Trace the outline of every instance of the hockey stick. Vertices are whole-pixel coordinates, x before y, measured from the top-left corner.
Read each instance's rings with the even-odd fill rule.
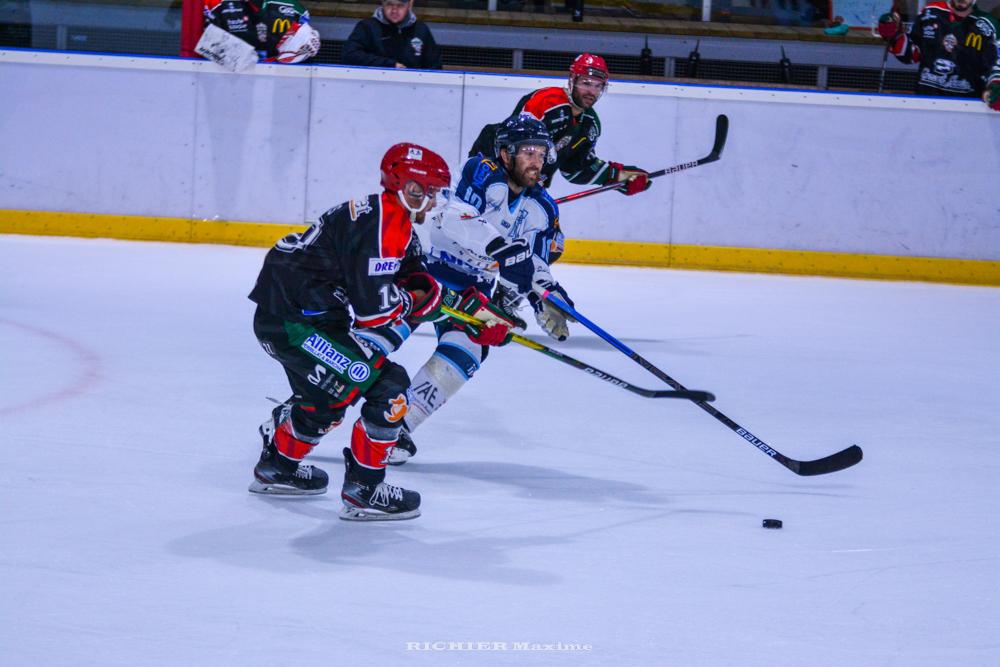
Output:
[[[704,401],[694,401],[697,405],[735,432],[748,442],[796,474],[803,476],[811,476],[839,471],[854,465],[862,460],[863,454],[861,447],[853,445],[832,455],[817,460],[803,461],[790,458],[774,449],[749,431]],[[561,310],[570,315],[600,337],[657,377],[678,391],[686,389],[682,385],[575,310],[556,295],[547,291],[541,296]]]
[[[529,348],[540,352],[552,358],[581,370],[597,378],[636,394],[649,398],[674,398],[698,401],[715,401],[715,396],[710,392],[699,390],[654,390],[633,386],[627,382],[576,359],[532,340],[516,334],[512,334],[512,341]],[[443,306],[441,310],[451,318],[474,325],[481,325],[482,321],[447,306]]]
[[[887,43],[885,47],[879,78],[879,82],[877,92],[880,95],[883,91],[887,64],[887,60],[891,45]]]
[[[713,147],[710,153],[701,159],[668,167],[648,174],[648,178],[652,179],[686,170],[719,160],[727,140],[729,124],[728,117],[724,115],[719,115],[716,120],[716,133]],[[556,204],[562,204],[610,190],[622,189],[626,186],[624,182],[618,181],[555,199]]]

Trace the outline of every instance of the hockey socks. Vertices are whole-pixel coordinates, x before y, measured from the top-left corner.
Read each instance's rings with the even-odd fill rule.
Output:
[[[387,452],[395,445],[397,428],[378,427],[358,418],[352,432],[351,447],[343,450],[345,461],[345,476],[342,491],[343,508],[340,515],[342,519],[356,521],[397,520],[414,518],[420,515],[420,497],[419,493],[384,483]]]

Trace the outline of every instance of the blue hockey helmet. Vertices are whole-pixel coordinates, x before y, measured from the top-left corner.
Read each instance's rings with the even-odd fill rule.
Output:
[[[517,116],[513,116],[504,121],[497,130],[494,143],[495,156],[499,159],[501,149],[507,149],[511,156],[516,155],[518,148],[523,145],[538,145],[546,147],[546,162],[553,163],[556,159],[556,152],[549,133],[544,124],[529,114],[522,114]]]

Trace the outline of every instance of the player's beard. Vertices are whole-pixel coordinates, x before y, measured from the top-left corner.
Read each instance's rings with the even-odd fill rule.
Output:
[[[572,95],[574,104],[578,107],[586,110],[592,107],[596,102],[598,98],[595,94],[589,92],[585,94],[579,91],[575,86]]]
[[[966,13],[970,11],[974,3],[973,0],[949,0],[949,4],[951,5],[952,9],[959,13]]]
[[[515,161],[514,169],[512,174],[512,178],[517,186],[524,188],[530,188],[537,184],[541,176],[541,170],[533,165],[528,165],[524,166],[520,165]]]

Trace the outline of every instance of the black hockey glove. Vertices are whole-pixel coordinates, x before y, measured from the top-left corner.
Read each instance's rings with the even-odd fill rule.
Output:
[[[515,286],[519,293],[528,293],[532,288],[532,280],[534,273],[534,263],[531,250],[526,242],[522,239],[518,239],[491,252],[489,248],[490,256],[498,262],[500,278],[506,282]]]

